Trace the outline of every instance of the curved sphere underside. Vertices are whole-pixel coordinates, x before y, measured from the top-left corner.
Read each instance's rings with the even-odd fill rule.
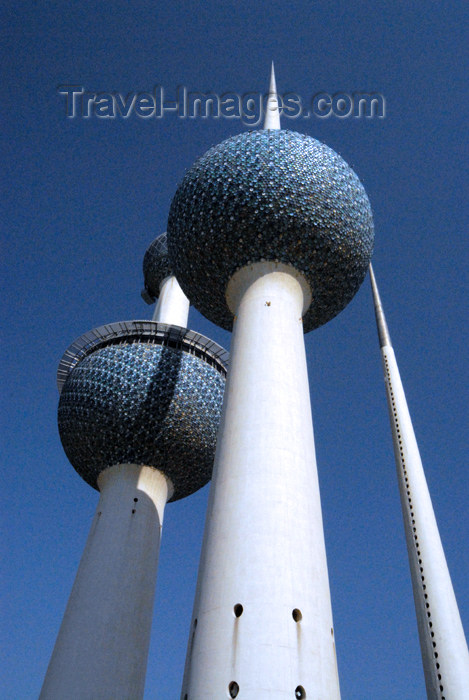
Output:
[[[168,255],[167,240],[167,234],[163,233],[152,242],[145,253],[143,263],[143,271],[145,288],[154,299],[158,298],[160,293],[160,286],[162,281],[169,276],[173,274]]]
[[[62,390],[58,411],[59,434],[67,457],[78,472],[90,485],[97,489],[97,478],[101,471],[113,465],[125,463],[144,464],[159,469],[172,481],[174,488],[173,501],[188,495],[207,484],[211,475],[224,389],[225,379],[216,369],[194,355],[159,345],[137,342],[130,344],[119,344],[106,346],[85,357],[70,373]]]
[[[285,130],[259,130],[237,135],[212,148],[194,164],[186,174],[172,201],[168,223],[168,250],[178,281],[193,305],[209,319],[226,329],[231,330],[233,319],[225,300],[226,287],[233,274],[246,265],[267,260],[290,264],[303,274],[311,289],[313,300],[303,319],[305,332],[322,325],[339,313],[353,297],[365,277],[372,253],[374,233],[370,203],[361,182],[344,160],[330,148],[308,136]]]

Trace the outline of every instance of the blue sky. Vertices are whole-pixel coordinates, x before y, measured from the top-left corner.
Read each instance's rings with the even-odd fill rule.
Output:
[[[150,317],[151,311],[140,298],[142,257],[150,241],[165,230],[169,203],[187,167],[212,145],[247,128],[237,119],[184,119],[170,113],[161,118],[67,119],[59,85],[79,85],[92,92],[150,91],[159,84],[173,100],[178,84],[199,92],[265,92],[272,58],[275,62],[279,93],[294,92],[307,101],[318,92],[379,92],[387,98],[385,119],[302,118],[283,121],[283,126],[317,137],[339,152],[361,177],[374,210],[376,234],[374,265],[464,625],[469,629],[468,488],[466,457],[467,353],[462,320],[467,253],[464,206],[463,3],[333,2],[122,2],[112,2],[9,2],[3,8],[3,115],[2,138],[4,199],[3,404],[2,408],[4,553],[2,557],[4,673],[0,693],[5,700],[30,700],[38,695],[98,498],[67,462],[56,430],[57,391],[54,377],[61,354],[77,336],[106,322]],[[368,279],[352,302],[334,321],[306,336],[311,392],[342,695],[348,700],[413,700],[425,694],[379,353]],[[208,492],[208,488],[166,508],[145,699],[171,700],[179,695]],[[230,336],[191,310],[190,326],[229,348]]]

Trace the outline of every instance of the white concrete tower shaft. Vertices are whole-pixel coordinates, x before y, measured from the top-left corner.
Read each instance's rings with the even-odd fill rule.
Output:
[[[146,466],[123,464],[104,470],[99,477],[100,498],[42,688],[39,700],[137,700],[143,697],[161,532],[165,503],[172,494],[172,485],[161,472]]]
[[[152,319],[153,321],[163,323],[175,325],[185,328],[187,327],[190,302],[182,290],[175,276],[172,275],[164,278],[160,285],[160,294],[154,312]]]
[[[373,272],[370,264],[370,274],[381,350],[402,509],[423,665],[428,700],[469,700],[469,653],[447,565],[405,396]]]
[[[312,298],[304,279],[292,267],[276,263],[258,263],[237,272],[228,285],[227,299],[235,318],[224,404],[219,434],[181,700],[204,700],[228,697],[255,700],[265,697],[274,700],[336,700],[340,697],[326,557],[316,464],[302,318]]]

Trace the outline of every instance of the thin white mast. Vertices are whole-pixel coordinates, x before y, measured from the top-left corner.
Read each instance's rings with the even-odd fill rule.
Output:
[[[381,350],[389,412],[410,568],[427,694],[429,700],[467,700],[469,696],[469,655],[462,625],[445,557],[405,396],[371,264],[370,274],[378,333]]]
[[[276,84],[274,68],[274,64],[272,61],[268,100],[267,103],[263,129],[274,129],[278,130],[281,128],[280,121],[280,116]]]

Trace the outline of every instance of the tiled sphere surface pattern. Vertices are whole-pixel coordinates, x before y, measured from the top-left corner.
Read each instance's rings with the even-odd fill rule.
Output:
[[[157,298],[159,297],[161,282],[167,277],[173,274],[168,255],[167,240],[167,234],[163,233],[152,242],[146,251],[143,262],[143,270],[145,287],[152,297]]]
[[[209,150],[189,169],[178,188],[171,204],[168,225],[168,249],[174,271],[183,290],[196,308],[208,318],[229,331],[234,321],[225,301],[226,286],[235,271],[249,264],[266,260],[290,264],[303,274],[310,286],[313,300],[303,319],[305,332],[324,324],[342,310],[356,293],[366,274],[373,247],[374,231],[370,203],[361,182],[344,160],[330,148],[308,136],[287,130],[261,130],[242,133],[230,138]]]
[[[118,344],[106,346],[85,357],[70,373],[63,387],[58,408],[58,421],[60,437],[68,459],[81,476],[96,489],[99,472],[109,467],[121,463],[145,464],[161,470],[173,483],[175,490],[172,501],[193,493],[207,483],[211,475],[225,382],[224,378],[216,369],[197,357],[182,351],[150,343],[135,342],[131,344]]]

